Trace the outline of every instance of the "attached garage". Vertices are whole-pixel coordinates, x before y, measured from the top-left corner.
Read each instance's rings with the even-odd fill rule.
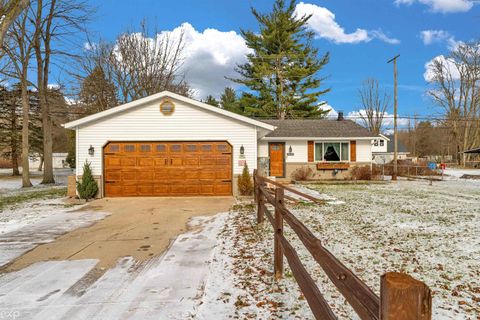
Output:
[[[194,141],[186,142],[109,142],[104,148],[104,158],[105,196],[109,197],[124,196],[171,196],[226,195],[232,195],[232,147],[226,142],[218,142],[210,141],[198,142]]]
[[[247,164],[251,174],[257,166],[257,141],[275,128],[269,124],[246,117],[173,93],[165,91],[68,123],[63,126],[76,131],[76,178],[81,179],[85,162],[89,162],[100,189],[99,196],[115,197],[136,196],[222,196],[236,194],[236,179]]]

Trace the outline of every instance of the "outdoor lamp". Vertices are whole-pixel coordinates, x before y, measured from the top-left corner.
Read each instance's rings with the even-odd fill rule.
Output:
[[[289,147],[289,151],[287,152],[292,153],[293,152],[292,149],[291,144]]]
[[[91,144],[88,150],[88,154],[91,156],[95,155],[94,154],[94,148]]]
[[[243,144],[242,146],[241,144],[240,150],[240,154],[243,155],[244,155],[244,150],[245,152],[244,148]]]

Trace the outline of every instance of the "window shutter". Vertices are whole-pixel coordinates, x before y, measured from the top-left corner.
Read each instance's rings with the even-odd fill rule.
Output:
[[[354,140],[355,141],[350,141],[350,161],[352,162],[356,162],[356,141]]]
[[[312,141],[308,141],[308,162],[314,162],[314,142]]]

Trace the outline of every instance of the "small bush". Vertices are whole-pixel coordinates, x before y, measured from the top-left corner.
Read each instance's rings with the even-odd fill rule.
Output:
[[[353,180],[379,180],[381,175],[381,171],[374,166],[373,167],[367,166],[354,166],[350,173],[350,179]]]
[[[304,166],[302,167],[297,169],[293,172],[292,176],[293,180],[298,181],[305,181],[310,179],[313,175],[313,171],[310,167],[306,166]]]
[[[80,198],[83,199],[88,200],[94,198],[96,194],[98,191],[98,185],[96,181],[94,180],[91,169],[90,165],[91,164],[86,161],[83,167],[83,172],[82,181],[80,182],[77,181],[77,188]]]
[[[240,195],[249,196],[253,194],[253,185],[252,181],[247,164],[246,163],[243,169],[242,175],[238,177],[238,187]]]

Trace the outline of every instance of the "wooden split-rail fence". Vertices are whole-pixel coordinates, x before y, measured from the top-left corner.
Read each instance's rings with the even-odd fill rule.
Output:
[[[255,171],[254,175],[255,199],[257,206],[257,223],[263,223],[266,215],[274,230],[274,275],[276,279],[282,278],[283,274],[285,257],[298,284],[316,319],[328,320],[337,318],[315,282],[302,263],[296,251],[284,236],[284,221],[292,229],[315,260],[321,267],[331,281],[361,319],[404,320],[430,320],[432,312],[431,305],[431,292],[428,286],[404,273],[388,272],[381,276],[380,298],[360,279],[328,250],[324,247],[319,239],[297,218],[286,207],[285,200],[292,197],[285,196],[285,190],[311,201],[318,202],[322,201],[297,190],[261,176]],[[267,203],[274,207],[272,213],[267,207]]]

